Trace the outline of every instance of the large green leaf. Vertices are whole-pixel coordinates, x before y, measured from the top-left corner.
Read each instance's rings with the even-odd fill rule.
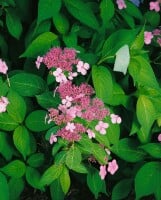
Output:
[[[98,30],[99,29],[99,25],[96,17],[93,12],[93,11],[87,4],[80,0],[74,1],[76,0],[64,0],[65,5],[70,14],[80,21],[81,22],[86,25],[94,29],[94,30]]]
[[[150,143],[140,146],[141,150],[142,149],[154,158],[156,158],[160,159],[161,157],[161,144],[157,143]]]
[[[87,175],[87,184],[90,190],[94,195],[97,200],[99,193],[105,193],[106,195],[106,185],[104,180],[101,180],[100,176],[99,175],[99,171],[92,167],[91,166],[89,173]]]
[[[55,180],[51,183],[50,188],[51,200],[64,200],[65,196],[64,192],[62,191],[61,182],[60,184],[60,179],[57,179]]]
[[[8,113],[0,113],[0,129],[2,130],[9,131],[13,131],[18,125],[19,124],[15,121],[14,120]]]
[[[9,193],[10,199],[15,200],[19,199],[22,192],[23,192],[25,184],[24,185],[24,180],[21,178],[11,178],[8,183],[9,189]]]
[[[128,194],[129,196],[130,191],[132,188],[132,180],[130,179],[124,179],[120,181],[114,186],[114,187],[112,191],[112,200],[118,200],[127,198]]]
[[[18,178],[22,177],[25,173],[26,169],[26,167],[24,163],[25,162],[23,162],[19,160],[14,160],[12,161],[6,165],[2,168],[0,170],[1,171],[7,175],[12,177],[14,178]]]
[[[7,111],[10,116],[17,122],[20,123],[24,120],[26,113],[26,104],[23,98],[17,93],[12,90],[10,90],[7,96],[9,100],[9,103],[7,107]]]
[[[31,57],[35,58],[39,55],[42,55],[48,51],[53,45],[54,44],[55,44],[57,37],[58,36],[51,32],[45,32],[40,35],[34,40],[32,42],[28,47],[26,50],[20,57]]]
[[[62,189],[65,195],[66,194],[67,194],[68,191],[70,187],[71,183],[69,172],[69,170],[65,167],[64,167],[62,172],[60,176],[60,181]]]
[[[43,153],[34,153],[36,154],[32,154],[27,160],[27,163],[32,167],[38,167],[42,166],[45,160],[45,157]]]
[[[43,21],[47,19],[52,18],[53,14],[54,16],[55,11],[56,13],[60,11],[62,3],[62,0],[39,0],[38,7],[38,13],[37,24],[38,24]]]
[[[142,199],[140,198],[148,195],[153,194],[154,194],[156,199],[161,199],[161,163],[159,162],[149,162],[145,164],[144,164],[139,170],[136,175],[135,180],[135,184],[136,200]]]
[[[45,91],[46,89],[46,84],[44,80],[40,77],[36,75],[28,73],[18,73],[10,78],[10,80],[11,88],[18,92],[21,96],[32,96],[37,95]]]
[[[126,138],[122,139],[118,142],[119,143],[114,144],[111,150],[114,153],[122,159],[129,162],[137,162],[143,160],[145,156],[145,154],[143,150],[138,149],[138,145],[136,141],[135,143],[135,140]]]
[[[26,157],[30,152],[30,136],[28,130],[23,126],[18,126],[15,130],[13,136],[14,145],[15,145],[18,150],[23,156],[24,159],[26,159]]]
[[[40,180],[40,186],[50,185],[55,179],[59,178],[60,174],[61,174],[63,169],[63,165],[61,164],[59,165],[55,164],[51,166],[43,173],[43,174]]]
[[[114,15],[114,4],[112,0],[102,0],[100,4],[100,15],[102,19],[103,24],[106,28],[107,25]]]
[[[5,200],[9,200],[9,188],[7,183],[7,179],[0,171],[0,199]]]
[[[95,66],[95,64],[92,68],[92,76],[94,87],[96,92],[96,96],[101,99],[106,103],[108,103],[108,100],[111,98],[113,90],[113,86],[112,77],[108,69],[103,66]]]
[[[30,131],[38,132],[47,130],[55,124],[51,122],[49,123],[46,121],[45,120],[47,113],[45,110],[37,110],[32,112],[31,112],[27,117],[25,121],[25,123],[28,129],[32,130]]]
[[[0,152],[4,158],[8,161],[9,160],[11,160],[13,153],[13,149],[10,143],[10,139],[7,133],[3,132],[0,132]]]
[[[7,9],[6,16],[6,23],[8,30],[12,36],[16,38],[17,39],[19,39],[21,35],[23,28],[22,30],[22,25],[19,17],[15,11],[15,9]]]
[[[140,95],[137,102],[136,112],[138,120],[142,127],[141,131],[138,134],[140,141],[144,142],[148,142],[149,141],[151,136],[150,135],[150,130],[153,123],[156,117],[156,112],[154,107],[152,103],[148,97],[143,95]]]

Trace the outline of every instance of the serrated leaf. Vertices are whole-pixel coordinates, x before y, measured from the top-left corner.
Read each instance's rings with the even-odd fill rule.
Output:
[[[92,78],[97,97],[103,100],[103,102],[107,103],[108,101],[108,99],[110,99],[112,95],[113,90],[113,86],[112,77],[110,73],[107,68],[106,68],[103,66],[94,66],[96,65],[92,66]]]
[[[122,139],[117,143],[113,145],[112,149],[111,149],[113,153],[114,153],[119,157],[124,160],[130,162],[136,162],[140,161],[144,159],[145,155],[144,151],[143,151],[139,149],[138,148],[138,144],[135,140],[126,138]]]
[[[103,23],[103,24],[106,28],[107,25],[114,15],[114,10],[115,12],[114,7],[114,5],[112,1],[110,0],[102,0],[100,4],[100,15],[102,19]]]
[[[9,193],[10,199],[15,200],[17,200],[20,196],[24,189],[25,183],[24,185],[24,180],[21,178],[11,178],[8,183],[9,189]]]
[[[60,176],[60,181],[62,189],[65,195],[66,193],[67,195],[67,193],[69,190],[71,183],[69,172],[69,170],[65,167],[64,167],[62,172]]]
[[[76,0],[64,0],[65,5],[70,14],[76,18],[78,20],[84,24],[94,29],[94,30],[98,30],[99,29],[99,25],[96,17],[94,14],[92,9],[82,1],[80,0],[74,1]]]
[[[142,48],[144,45],[144,32],[145,28],[143,27],[140,32],[136,37],[133,43],[134,44],[132,44],[130,49],[132,50],[135,49],[133,50],[138,49],[142,49]]]
[[[26,168],[25,164],[21,161],[19,160],[14,160],[12,161],[6,165],[2,168],[0,170],[1,171],[7,175],[12,177],[15,178],[19,178],[23,176],[25,174]]]
[[[14,145],[15,145],[19,152],[23,155],[24,159],[26,159],[26,157],[29,153],[30,147],[30,136],[28,130],[23,126],[18,126],[15,130],[13,136]]]
[[[151,194],[155,194],[156,199],[160,199],[161,197],[161,177],[161,163],[159,162],[149,162],[145,164],[139,169],[139,170],[136,175],[135,180],[135,184],[136,200],[138,200],[142,197],[147,196]]]
[[[26,113],[26,104],[24,100],[20,95],[15,92],[11,90],[10,90],[7,96],[8,100],[9,98],[9,103],[7,107],[7,111],[10,116],[17,122],[20,123],[24,120]]]
[[[58,36],[51,32],[46,32],[39,35],[36,39],[35,38],[32,42],[28,47],[26,50],[20,57],[30,57],[35,58],[39,55],[43,55],[44,54],[53,46],[56,41],[57,37]]]
[[[55,179],[59,178],[60,174],[61,174],[63,169],[63,165],[59,164],[61,165],[53,164],[55,165],[50,166],[43,174],[40,180],[40,186],[50,185]]]
[[[45,120],[45,118],[47,114],[48,113],[44,110],[37,110],[32,112],[27,116],[27,117],[25,121],[25,123],[28,129],[32,130],[30,131],[38,132],[47,130],[53,126],[55,124],[53,123],[52,122],[48,124]]]
[[[27,163],[32,167],[39,167],[44,163],[45,159],[45,157],[43,153],[36,153],[32,155],[27,159]]]
[[[114,186],[114,187],[112,191],[112,200],[116,200],[125,199],[128,195],[129,194],[131,189],[132,189],[132,180],[130,179],[124,179],[120,181]]]
[[[21,35],[23,28],[22,30],[22,25],[20,19],[17,14],[13,9],[8,9],[6,13],[6,23],[8,30],[12,36],[16,38],[17,39],[19,39]]]
[[[0,113],[0,129],[2,130],[9,131],[13,131],[18,125],[19,124],[15,121],[14,120],[11,116],[8,115],[8,113]]]
[[[130,60],[129,48],[128,45],[125,45],[121,47],[116,53],[116,57],[114,65],[114,69],[112,70],[119,72],[121,72],[125,75],[127,71],[127,70]]]
[[[11,88],[16,91],[22,96],[32,96],[37,95],[45,91],[46,89],[46,84],[44,80],[40,77],[37,75],[32,74],[28,73],[18,73],[20,74],[13,75],[10,79]],[[25,81],[26,80],[28,81]]]
[[[9,200],[9,189],[6,177],[5,178],[5,174],[4,176],[0,171],[0,199],[5,200]]]

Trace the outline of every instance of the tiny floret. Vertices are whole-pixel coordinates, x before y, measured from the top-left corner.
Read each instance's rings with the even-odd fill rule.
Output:
[[[95,134],[92,130],[88,129],[87,130],[87,131],[89,139],[95,138]]]
[[[161,11],[160,10],[160,6],[158,1],[154,1],[156,2],[152,1],[149,3],[150,7],[150,8],[148,9],[153,10],[157,12]]]
[[[79,61],[77,65],[76,64],[77,70],[77,72],[81,73],[82,75],[86,75],[87,73],[87,71],[90,67],[88,63],[84,63],[83,61]]]
[[[6,63],[6,62],[1,59],[0,60],[0,73],[5,74],[7,74],[8,68],[7,64]]]
[[[39,69],[41,64],[43,61],[43,57],[39,56],[38,55],[36,62],[35,62],[37,70],[38,69]]]
[[[120,124],[122,121],[121,117],[117,115],[113,114],[110,115],[111,119],[111,122],[114,124]]]
[[[98,131],[103,135],[107,134],[106,133],[106,130],[109,126],[109,124],[107,123],[102,122],[104,121],[99,121],[99,123],[95,126],[95,130]]]
[[[104,180],[107,174],[106,167],[105,165],[101,165],[100,168],[99,174],[102,180]]]
[[[125,0],[116,0],[116,2],[118,6],[119,9],[121,10],[127,7],[124,1]]]
[[[153,36],[152,32],[145,31],[144,34],[144,40],[145,44],[148,44],[146,45],[150,44],[153,37]]]
[[[1,96],[0,101],[0,113],[6,112],[7,105],[9,104],[8,98],[3,96]]]
[[[108,167],[107,170],[110,174],[114,175],[112,174],[116,174],[115,173],[118,169],[118,165],[115,159],[113,160],[112,161],[108,163]]]

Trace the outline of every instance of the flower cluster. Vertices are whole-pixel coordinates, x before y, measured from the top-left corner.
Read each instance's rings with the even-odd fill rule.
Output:
[[[89,139],[95,139],[97,134],[105,135],[108,132],[109,122],[113,124],[121,124],[121,118],[117,115],[110,113],[109,109],[105,105],[98,97],[94,97],[95,91],[90,85],[86,83],[82,83],[78,85],[74,84],[72,81],[75,76],[76,78],[79,72],[82,75],[86,75],[90,67],[88,63],[84,63],[84,62],[77,58],[76,51],[77,50],[66,48],[63,50],[60,48],[54,47],[43,57],[38,56],[36,63],[37,68],[39,68],[41,63],[45,64],[49,70],[53,69],[52,73],[55,77],[58,85],[54,91],[54,96],[56,92],[60,98],[60,103],[57,108],[48,108],[47,122],[49,123],[53,121],[58,127],[57,133],[51,133],[49,140],[50,144],[57,142],[59,137],[64,139],[70,142],[75,142],[81,140],[83,134],[87,134]],[[108,162],[108,166],[107,170],[113,175],[118,168],[114,159],[112,162]],[[100,175],[102,179],[105,175],[105,166],[101,165],[100,170]],[[108,156],[110,151],[107,151]]]
[[[37,68],[39,69],[42,62],[43,63],[44,63],[48,69],[54,70],[52,72],[53,76],[55,76],[56,80],[57,83],[65,82],[68,80],[72,80],[79,75],[77,74],[79,73],[82,75],[86,75],[89,68],[89,64],[84,62],[77,58],[77,54],[78,52],[74,49],[70,48],[66,48],[62,49],[59,47],[52,47],[43,57],[39,56],[38,56],[36,61],[35,63]],[[75,66],[75,69],[73,69],[73,66]]]
[[[6,112],[7,105],[9,104],[8,98],[3,96],[1,96],[0,99],[0,113],[5,112]]]
[[[145,44],[149,45],[150,44],[151,44],[153,38],[155,42],[160,46],[161,46],[161,30],[157,28],[158,29],[154,29],[151,33],[150,31],[145,31],[144,34],[144,40]]]

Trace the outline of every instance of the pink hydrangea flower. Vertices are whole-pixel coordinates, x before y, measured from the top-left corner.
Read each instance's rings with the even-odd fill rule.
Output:
[[[122,121],[120,116],[113,114],[110,115],[111,119],[111,122],[114,124],[120,124]]]
[[[83,75],[86,75],[87,73],[87,71],[90,67],[88,63],[84,63],[83,61],[78,61],[78,64],[76,65],[77,69],[77,72],[79,72]]]
[[[56,78],[56,82],[63,83],[61,82],[66,82],[67,80],[66,76],[64,75],[61,68],[57,68],[56,71],[53,72],[53,74]]]
[[[41,64],[43,61],[43,57],[39,56],[38,55],[36,62],[35,62],[37,69],[39,69]]]
[[[1,58],[0,60],[0,73],[5,74],[7,74],[8,68],[8,67],[5,62],[5,60],[4,62]]]
[[[154,1],[156,2],[152,1],[148,4],[150,5],[150,10],[156,10],[154,11],[159,12],[160,10],[160,6],[158,1]]]
[[[50,144],[54,144],[52,143],[57,142],[57,135],[52,134],[50,137],[50,141],[49,139]]]
[[[107,171],[111,174],[113,175],[118,169],[118,165],[115,159],[113,160],[112,161],[108,163],[108,166]]]
[[[109,126],[109,124],[107,123],[102,122],[104,121],[99,121],[99,123],[95,126],[95,130],[100,132],[100,133],[104,135],[105,133],[106,135],[106,130]]]
[[[76,72],[69,72],[68,77],[69,80],[73,80],[75,76],[76,78],[78,75],[78,73]]]
[[[72,103],[71,103],[73,99],[72,97],[66,96],[66,98],[64,99],[62,99],[62,104],[66,106],[67,108],[70,107]]]
[[[146,45],[150,44],[153,37],[153,36],[152,32],[145,31],[144,34],[144,40],[145,44],[148,44]]]
[[[6,112],[7,105],[9,104],[8,98],[3,96],[1,96],[0,101],[0,113],[5,112]]]
[[[88,129],[87,130],[87,131],[89,139],[95,138],[95,134],[92,130]]]
[[[65,128],[67,131],[73,132],[76,127],[75,127],[74,123],[72,123],[68,122]]]
[[[158,141],[161,142],[161,132],[158,136]]]
[[[104,180],[107,174],[106,167],[105,165],[101,165],[100,168],[99,174],[102,180]]]
[[[119,9],[121,10],[127,7],[124,1],[125,0],[116,0],[116,2],[118,6]]]

